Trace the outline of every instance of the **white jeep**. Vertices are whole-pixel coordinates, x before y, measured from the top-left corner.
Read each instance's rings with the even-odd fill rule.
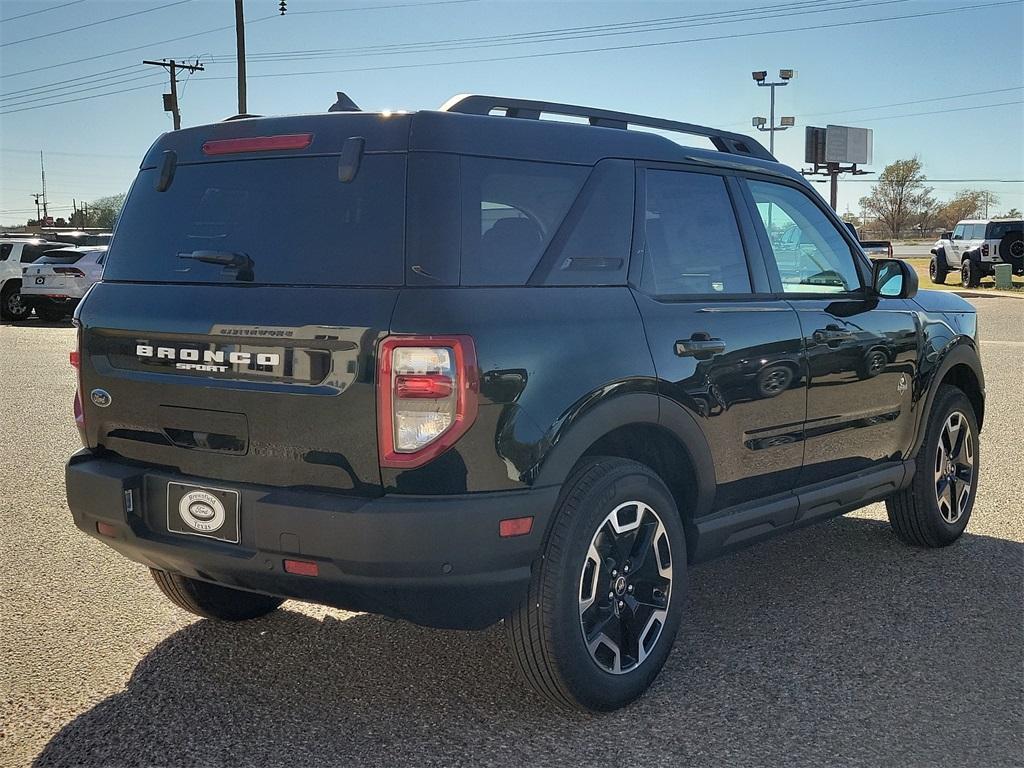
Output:
[[[982,277],[994,275],[995,265],[1005,263],[1010,264],[1015,275],[1024,275],[1024,221],[1017,219],[987,219],[983,220],[965,220],[958,223],[948,238],[940,238],[931,250],[932,256],[929,271],[931,282],[938,284],[944,283],[949,272],[960,270],[961,284],[966,288],[977,287]]]

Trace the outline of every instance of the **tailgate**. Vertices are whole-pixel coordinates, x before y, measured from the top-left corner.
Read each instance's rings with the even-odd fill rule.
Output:
[[[375,410],[374,359],[377,340],[386,333],[398,291],[384,288],[140,284],[98,283],[81,309],[81,380],[88,443],[127,458],[176,469],[185,474],[231,482],[318,487],[369,495],[380,492]],[[91,397],[96,389],[105,391],[109,397]]]

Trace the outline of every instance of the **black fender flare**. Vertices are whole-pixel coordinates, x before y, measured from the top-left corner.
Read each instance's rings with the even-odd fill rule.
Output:
[[[962,335],[959,339],[945,349],[937,366],[928,377],[927,386],[928,388],[916,427],[916,432],[911,456],[916,456],[922,446],[936,395],[940,384],[952,368],[961,364],[966,365],[971,369],[978,381],[984,403],[985,383],[980,358],[973,341]],[[980,430],[983,420],[984,410],[976,415]]]
[[[691,512],[694,517],[706,514],[713,504],[716,485],[715,471],[711,451],[695,417],[682,406],[671,400],[653,393],[627,393],[609,398],[583,411],[559,428],[541,460],[534,485],[538,487],[563,484],[578,461],[597,440],[618,428],[633,425],[645,425],[661,427],[678,441],[692,463],[696,480],[695,497]]]

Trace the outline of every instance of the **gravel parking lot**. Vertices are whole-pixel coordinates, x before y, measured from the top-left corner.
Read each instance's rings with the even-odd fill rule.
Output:
[[[1024,748],[1024,506],[1020,489],[1024,404],[1024,299],[979,298],[989,405],[981,446],[983,472],[974,516],[963,540],[943,552],[908,549],[891,535],[881,504],[693,570],[689,615],[666,668],[649,694],[625,711],[601,717],[554,712],[518,682],[499,627],[483,633],[437,632],[400,622],[290,602],[267,619],[234,626],[194,620],[161,597],[147,572],[75,530],[64,501],[63,462],[78,444],[71,416],[72,376],[66,357],[75,340],[71,328],[38,324],[0,325],[1,412],[0,523],[3,605],[0,611],[0,765],[6,766],[621,765],[1021,765]]]

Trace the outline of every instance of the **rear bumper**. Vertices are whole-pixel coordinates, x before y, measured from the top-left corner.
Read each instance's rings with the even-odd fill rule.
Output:
[[[367,500],[325,492],[221,483],[96,455],[84,449],[71,458],[66,468],[67,498],[76,526],[131,559],[148,566],[232,587],[396,617],[431,626],[469,629],[487,627],[508,613],[525,593],[558,492],[557,487],[521,491],[443,496],[387,495]],[[240,493],[241,542],[237,545],[167,531],[166,485],[172,481],[234,489]],[[500,519],[534,515],[531,534],[503,539],[498,534]],[[317,561],[320,575],[311,578],[283,572],[283,559]],[[114,525],[115,536],[99,535],[97,522]]]

